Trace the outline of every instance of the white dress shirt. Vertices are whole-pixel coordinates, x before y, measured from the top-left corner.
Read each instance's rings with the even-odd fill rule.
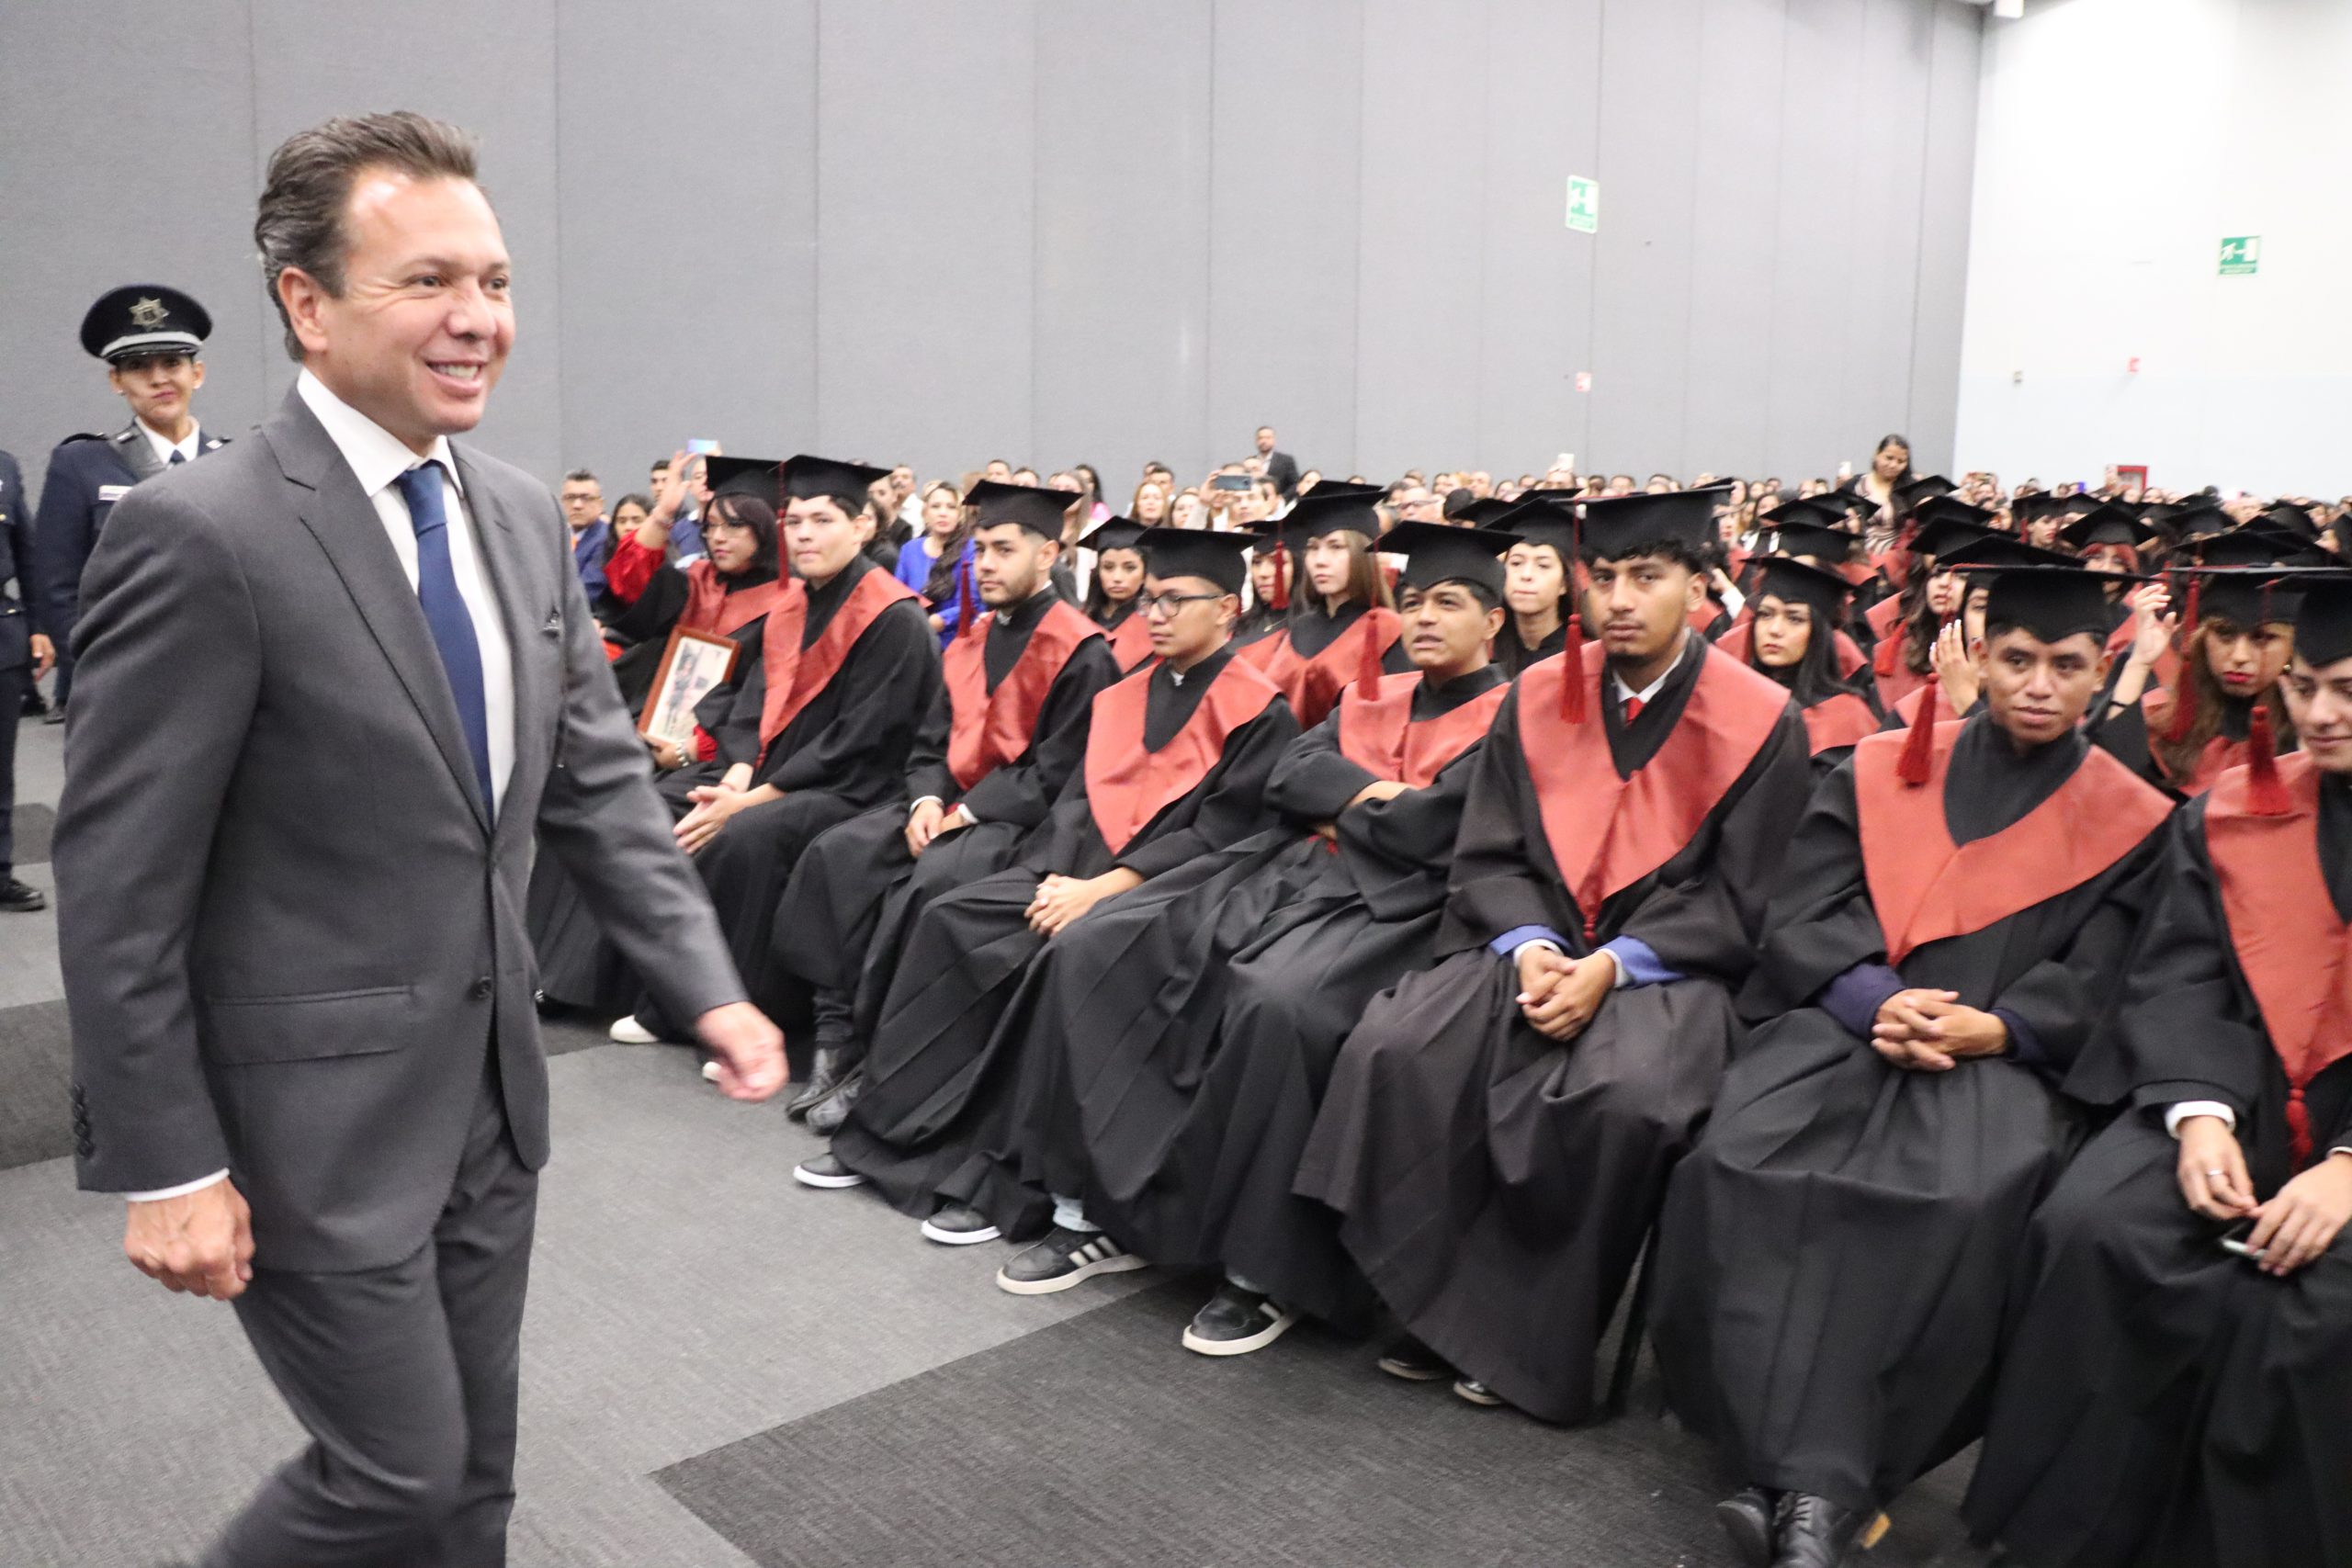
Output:
[[[298,376],[297,391],[325,429],[375,510],[413,590],[419,577],[417,543],[406,502],[394,482],[401,474],[429,460],[441,464],[452,571],[474,629],[481,661],[493,808],[503,801],[514,757],[513,655],[499,606],[482,565],[478,541],[447,439],[437,439],[429,457],[421,457],[384,429],[338,398],[306,368]],[[226,1169],[172,1188],[125,1194],[132,1201],[154,1201],[189,1194],[226,1179]],[[172,445],[141,423],[141,427],[166,462]],[[192,459],[198,436],[193,431],[184,446]]]
[[[175,452],[180,454],[184,460],[192,461],[198,455],[200,429],[191,421],[188,436],[175,443],[147,425],[144,421],[134,419],[139,429],[153,449],[159,465],[168,466]]]

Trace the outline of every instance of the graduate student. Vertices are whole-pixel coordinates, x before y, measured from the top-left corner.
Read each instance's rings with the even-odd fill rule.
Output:
[[[1869,660],[1850,634],[1847,605],[1853,592],[1851,553],[1860,539],[1843,527],[1820,521],[1823,516],[1843,518],[1843,508],[1827,505],[1828,497],[1785,503],[1776,510],[1769,538],[1771,555],[1812,568],[1848,587],[1848,596],[1838,601],[1827,629],[1828,671],[1835,680],[1860,686]],[[1726,653],[1752,663],[1750,637],[1757,608],[1752,592],[1736,623],[1713,641]],[[1751,583],[1760,575],[1764,555],[1749,558],[1746,570]]]
[[[1505,557],[1505,603],[1510,617],[1493,643],[1495,661],[1508,678],[1514,678],[1535,663],[1560,652],[1566,646],[1568,619],[1573,612],[1575,570],[1572,517],[1560,507],[1538,497],[1510,510],[1511,522],[1494,526],[1517,537]]]
[[[1731,998],[1751,965],[1772,877],[1811,782],[1805,729],[1785,690],[1690,633],[1687,617],[1701,595],[1700,550],[1713,530],[1713,496],[1702,491],[1589,502],[1582,508],[1583,640],[1519,677],[1474,765],[1436,965],[1377,997],[1341,1050],[1295,1187],[1339,1212],[1347,1249],[1412,1337],[1383,1359],[1384,1371],[1419,1380],[1461,1373],[1455,1391],[1479,1403],[1509,1403],[1549,1421],[1584,1420],[1593,1408],[1593,1353],[1679,1158],[1690,1146],[1741,1030]]]
[[[1909,547],[1907,574],[1900,593],[1874,608],[1868,618],[1877,638],[1871,658],[1882,705],[1890,710],[1926,682],[1933,671],[1937,645],[1948,624],[1960,613],[1962,588],[1959,577],[1940,565],[1940,558],[1996,533],[1990,525],[1994,513],[1945,494],[1922,501],[1914,513],[1918,525]]]
[[[1653,1329],[1672,1404],[1688,1427],[1714,1438],[1729,1471],[1749,1484],[1717,1511],[1745,1562],[1833,1568],[1906,1484],[1974,1438],[1990,1387],[2007,1272],[2031,1213],[2073,1152],[2084,1122],[2058,1088],[2119,983],[2171,803],[2082,737],[2077,725],[2105,677],[2106,599],[2098,577],[2071,565],[2009,570],[1993,577],[1979,660],[1986,710],[1975,718],[1867,738],[1815,793],[1789,852],[1741,1008],[1758,1028],[1727,1076],[1702,1140],[1675,1174],[1662,1224]]]
[[[1078,540],[1079,547],[1092,551],[1095,560],[1086,597],[1085,613],[1109,637],[1109,647],[1120,673],[1132,672],[1152,655],[1148,620],[1136,612],[1147,568],[1136,542],[1147,530],[1144,525],[1125,517],[1112,517]]]
[[[1906,731],[1925,707],[1934,724],[1974,716],[1984,704],[1980,657],[1984,641],[1986,608],[1992,580],[2003,569],[2028,567],[2070,568],[2078,564],[2065,555],[2028,546],[2008,535],[1990,533],[1948,551],[1938,565],[1957,585],[1958,613],[1946,621],[1930,653],[1928,682],[1910,692],[1887,711],[1884,728]],[[2086,731],[2091,732],[2105,697],[2094,698]],[[2111,688],[2117,660],[2110,658],[2108,680]]]
[[[1042,821],[1080,764],[1093,696],[1120,675],[1103,633],[1054,589],[1050,572],[1060,553],[1065,492],[980,480],[971,488],[973,573],[986,615],[969,617],[943,657],[944,679],[913,740],[902,795],[828,829],[809,845],[786,886],[774,931],[776,962],[812,987],[815,1049],[811,1072],[787,1110],[829,1134],[847,1111],[866,1034],[888,981],[907,898],[897,896],[914,877],[923,882],[915,900],[1004,868],[1023,834]],[[869,964],[878,921],[895,928],[877,962]]]
[[[677,842],[696,860],[745,986],[771,1010],[780,1005],[786,978],[773,961],[773,926],[781,894],[800,854],[821,831],[882,802],[900,786],[913,735],[940,679],[938,648],[918,597],[863,553],[867,486],[888,470],[799,455],[782,467],[783,538],[795,575],[763,623],[760,660],[748,662],[714,738],[716,756],[698,775],[679,774]],[[610,1036],[622,1043],[645,1043],[675,1036],[675,1021],[661,1019],[647,1005],[615,1022]]]
[[[1398,669],[1405,665],[1396,645],[1400,626],[1373,541],[1379,537],[1378,487],[1326,481],[1298,500],[1281,521],[1282,536],[1296,574],[1289,588],[1291,610],[1281,632],[1246,646],[1239,657],[1261,670],[1283,690],[1302,728],[1312,728],[1328,716],[1341,688],[1369,671],[1386,672],[1391,653]]]
[[[741,678],[760,659],[765,617],[788,593],[778,575],[779,465],[771,460],[712,456],[706,460],[711,497],[698,519],[706,554],[681,567],[666,561],[667,528],[650,523],[618,544],[606,567],[606,634],[629,645],[611,667],[631,714],[641,710],[675,627],[730,639],[738,649],[730,679],[702,698],[695,707],[697,746],[648,738],[655,766],[668,774],[717,759],[717,739]],[[536,861],[528,890],[527,922],[539,968],[539,990],[547,1000],[611,1012],[630,1007],[642,987],[580,897],[576,884],[554,856]],[[689,776],[678,775],[669,795],[681,801]],[[691,782],[708,784],[713,778],[697,771]]]
[[[1790,557],[1763,557],[1745,639],[1747,662],[1787,689],[1802,713],[1815,772],[1824,774],[1847,758],[1859,740],[1880,730],[1883,716],[1877,705],[1875,687],[1838,677],[1834,639],[1851,587],[1843,577]]]
[[[2285,698],[2304,750],[2273,761],[2260,750],[2179,811],[2160,870],[2161,887],[2112,1032],[2084,1059],[2071,1086],[2122,1113],[2082,1151],[2035,1218],[2016,1269],[2014,1321],[1983,1453],[1963,1512],[1973,1532],[2037,1568],[2190,1563],[2222,1568],[2343,1562],[2352,1547],[2352,1255],[2342,1232],[2352,1207],[2352,1035],[2345,1029],[2346,915],[2352,911],[2352,581],[2333,573],[2303,583]]]
[[[1508,683],[1487,649],[1502,626],[1507,533],[1404,523],[1382,539],[1383,549],[1407,558],[1397,590],[1412,671],[1347,687],[1331,716],[1290,745],[1267,785],[1266,800],[1283,823],[1218,855],[1204,855],[1055,939],[1034,964],[999,1028],[1024,1039],[1011,1154],[1022,1178],[1132,1253],[1168,1266],[1223,1269],[1227,1280],[1181,1337],[1185,1348],[1220,1357],[1269,1346],[1306,1314],[1354,1329],[1366,1325],[1374,1298],[1340,1246],[1332,1212],[1292,1193],[1292,1181],[1339,1045],[1375,994],[1430,964],[1471,766]],[[999,1281],[1015,1293],[1040,1293],[1076,1282],[1072,1273],[1012,1269]]]
[[[927,1238],[955,1246],[1034,1231],[1047,1216],[1043,1195],[1005,1191],[999,1160],[1023,1043],[994,1028],[1027,964],[1056,934],[1083,922],[1093,910],[1201,855],[1240,841],[1272,824],[1262,795],[1273,765],[1298,731],[1287,701],[1262,671],[1234,656],[1228,634],[1238,612],[1248,535],[1158,528],[1140,539],[1149,570],[1139,607],[1152,627],[1154,661],[1096,694],[1091,705],[1083,761],[1044,820],[1024,835],[1007,869],[933,897],[910,921],[865,1052],[864,1086],[815,1175],[863,1178],[902,1212],[922,1217]],[[1088,1237],[1065,1248],[1063,1266],[1097,1272],[1124,1266]]]

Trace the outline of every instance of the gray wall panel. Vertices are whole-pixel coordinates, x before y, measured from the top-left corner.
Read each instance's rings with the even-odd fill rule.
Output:
[[[694,437],[714,438],[737,455],[784,456],[815,446],[815,77],[807,68],[815,45],[814,0],[704,0],[690,34],[651,30],[639,0],[565,0],[560,14],[559,97],[562,367],[565,378],[563,464],[597,469],[609,501],[644,485],[647,463]],[[713,91],[710,57],[692,38],[726,36],[730,88]]]
[[[1087,0],[1044,0],[1037,12],[1035,457],[1049,468],[1092,462],[1103,476],[1106,502],[1125,512],[1145,460],[1160,459],[1189,478],[1234,444],[1211,442],[1207,429],[1212,6],[1209,0],[1170,0],[1142,7],[1105,7]],[[1135,82],[1100,66],[1105,59],[1153,62],[1154,81],[1139,97]]]
[[[1210,245],[1210,375],[1206,436],[1213,460],[1227,460],[1249,454],[1253,428],[1269,422],[1301,465],[1340,473],[1356,468],[1358,288],[1363,45],[1359,6],[1344,0],[1220,0],[1214,43]]]
[[[617,494],[656,453],[699,434],[742,451],[825,450],[951,473],[998,455],[1050,468],[1093,460],[1121,505],[1148,456],[1195,474],[1271,420],[1301,462],[1336,472],[1472,464],[1513,476],[1572,450],[1588,468],[1824,473],[1888,428],[1907,427],[1926,461],[1947,455],[1954,412],[1981,12],[1959,0],[1176,0],[1147,6],[1028,0],[711,0],[675,18],[627,0],[396,0],[328,15],[305,0],[15,0],[0,9],[0,265],[10,308],[0,315],[0,442],[37,463],[59,434],[120,416],[72,333],[86,302],[107,285],[149,275],[204,296],[219,321],[201,413],[232,428],[261,416],[290,379],[247,252],[259,162],[283,134],[330,114],[407,104],[474,129],[520,275],[521,344],[481,439],[548,478],[584,462]],[[171,92],[94,95],[130,37],[181,40]],[[1601,178],[1600,233],[1564,229],[1565,179]]]

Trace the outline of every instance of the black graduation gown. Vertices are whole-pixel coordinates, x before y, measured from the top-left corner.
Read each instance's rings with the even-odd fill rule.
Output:
[[[2069,1088],[2128,1108],[2079,1155],[2032,1222],[2013,1286],[2011,1331],[1981,1459],[1962,1512],[1976,1537],[2000,1540],[2034,1568],[2272,1568],[2352,1562],[2352,1228],[2318,1259],[2283,1280],[2265,1275],[2217,1245],[2230,1228],[2190,1212],[2177,1187],[2177,1145],[2162,1125],[2163,1108],[2189,1099],[2231,1106],[2258,1195],[2271,1198],[2290,1174],[2286,1116],[2288,1083],[2235,952],[2208,845],[2210,794],[2177,813],[2160,872],[2162,890],[2135,958],[2116,1027],[2081,1062]],[[2329,903],[2312,923],[2352,914],[2352,796],[2334,782],[2321,791],[2318,838]],[[2352,1057],[2323,1069],[2307,1088],[2310,1133],[2317,1154],[2352,1140]]]
[[[2120,821],[2104,870],[1975,930],[1917,942],[1888,971],[1889,942],[1865,872],[1854,762],[1839,768],[1816,791],[1791,848],[1741,1009],[1758,1027],[1727,1075],[1703,1138],[1674,1175],[1661,1224],[1652,1327],[1671,1404],[1689,1427],[1713,1438],[1736,1481],[1822,1495],[1846,1507],[1872,1512],[1975,1437],[1989,1396],[2005,1288],[2028,1219],[2077,1144],[2083,1118],[2057,1089],[2120,982],[2167,811],[2163,799],[2071,735],[2020,758],[1988,716],[1962,726],[1941,788],[1941,814],[1953,845],[1984,844],[1978,879],[2023,892],[2073,801]],[[2014,1057],[1965,1059],[1943,1074],[1898,1069],[1878,1055],[1866,1036],[1875,1003],[1823,1006],[1824,990],[1851,970],[1856,979],[1956,991],[1962,1004],[2002,1014],[2019,1047]],[[2085,766],[2096,764],[2076,795],[2006,837]],[[1881,767],[1903,738],[1868,742]]]
[[[1514,679],[1529,666],[1563,650],[1566,645],[1567,624],[1564,621],[1535,648],[1531,649],[1521,641],[1514,622],[1508,623],[1493,641],[1493,658],[1508,677]]]
[[[943,1200],[979,1206],[1012,1235],[1025,1234],[1044,1223],[1043,1194],[1021,1188],[994,1152],[1003,1147],[1023,1042],[995,1028],[1027,964],[1046,943],[1027,923],[1026,911],[1046,874],[1090,877],[1124,865],[1147,882],[1204,854],[1245,840],[1272,824],[1263,797],[1266,780],[1298,728],[1285,700],[1271,694],[1261,714],[1227,733],[1219,759],[1192,789],[1159,811],[1114,857],[1093,821],[1083,765],[1074,772],[1050,813],[1024,836],[1007,869],[933,896],[910,919],[866,1050],[865,1089],[832,1140],[832,1153],[905,1213],[928,1216]],[[1184,728],[1234,654],[1229,644],[1197,665],[1180,683],[1170,666],[1157,665],[1149,675],[1143,739],[1148,750],[1159,751]],[[1091,920],[1117,908],[1111,898],[1083,918]]]
[[[1267,784],[1266,801],[1284,823],[1219,853],[1204,854],[1056,938],[1032,964],[1000,1028],[1025,1037],[1012,1149],[1027,1187],[1080,1199],[1090,1221],[1154,1262],[1179,1267],[1225,1266],[1289,1305],[1347,1326],[1361,1325],[1374,1303],[1340,1243],[1331,1211],[1292,1193],[1292,1182],[1338,1049],[1374,995],[1430,963],[1476,741],[1421,789],[1346,808],[1377,776],[1340,751],[1338,713],[1290,745]],[[1444,687],[1414,691],[1413,721],[1436,720],[1506,683],[1491,664]],[[1310,831],[1324,821],[1336,825],[1336,844]]]
[[[1106,640],[1090,637],[1071,651],[1039,707],[1029,749],[961,791],[948,762],[954,709],[944,683],[940,683],[914,736],[902,795],[827,829],[811,843],[792,872],[774,930],[776,962],[813,989],[817,1048],[843,1052],[854,1062],[887,987],[908,908],[929,896],[1004,868],[1025,833],[1041,821],[1082,760],[1089,712],[1094,694],[1119,678]],[[989,622],[982,654],[987,690],[992,694],[1028,649],[1032,632],[1061,597],[1050,587]],[[935,838],[919,860],[907,848],[904,832],[911,802],[927,796],[968,807],[975,823]],[[877,922],[891,928],[891,941],[876,944]],[[925,889],[912,900],[902,893],[918,877]]]
[[[1600,905],[1591,940],[1637,937],[1684,979],[1612,992],[1582,1034],[1562,1045],[1537,1033],[1518,1009],[1516,965],[1486,943],[1523,925],[1550,926],[1573,957],[1588,953],[1582,916],[1555,863],[1521,739],[1524,676],[1504,702],[1474,765],[1436,965],[1376,998],[1341,1050],[1295,1187],[1342,1214],[1342,1241],[1409,1332],[1523,1412],[1571,1423],[1591,1415],[1595,1350],[1663,1196],[1667,1177],[1695,1137],[1740,1031],[1731,996],[1750,967],[1772,878],[1811,780],[1806,736],[1795,708],[1784,706],[1769,737],[1679,852]],[[1629,727],[1614,699],[1599,704],[1617,775],[1629,778],[1666,743],[1706,659],[1727,659],[1694,637],[1668,685]]]
[[[713,730],[718,761],[673,773],[662,781],[662,791],[681,816],[690,807],[684,791],[740,762],[756,762],[752,785],[774,784],[784,795],[737,813],[695,858],[751,998],[773,1013],[785,1010],[792,978],[774,963],[774,921],[784,887],[803,850],[823,830],[886,800],[899,787],[915,729],[941,681],[937,643],[918,599],[901,598],[883,606],[846,652],[830,678],[761,755],[760,727],[766,685],[763,660],[746,657],[728,713]],[[815,643],[860,578],[878,570],[861,554],[824,586],[810,591],[801,642],[804,651]],[[667,1021],[671,1033],[691,1021]],[[649,1001],[639,1015],[651,1023]]]
[[[558,856],[541,855],[535,861],[526,897],[526,920],[539,970],[539,991],[545,999],[605,1013],[625,1011],[642,991],[642,983],[606,936]],[[640,640],[611,666],[632,715],[646,700],[671,628],[686,607],[688,584],[685,576],[665,562],[634,606],[625,607]],[[762,660],[764,615],[746,623],[730,637],[739,649],[731,679],[707,694],[695,707],[695,722],[714,734],[732,708],[743,674]],[[683,807],[684,788],[714,781],[717,773],[706,767],[690,764],[661,780],[665,796]]]

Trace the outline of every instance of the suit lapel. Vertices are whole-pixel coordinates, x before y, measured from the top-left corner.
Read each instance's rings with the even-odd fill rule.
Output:
[[[300,520],[325,553],[358,612],[421,716],[463,797],[486,832],[491,828],[453,695],[419,601],[371,503],[332,441],[297,393],[290,392],[280,414],[259,431],[277,455]]]
[[[526,551],[493,489],[468,452],[453,445],[451,448],[486,572],[497,599],[509,646],[514,702],[514,760],[505,799],[515,802],[514,784],[525,778],[541,776],[548,763],[554,728],[550,694],[542,690],[541,672],[550,668],[545,643],[560,640],[560,620],[551,639],[544,628],[545,620],[530,592],[532,577]],[[502,811],[498,829],[503,832],[509,817],[534,814]]]
[[[156,456],[153,446],[135,421],[125,431],[118,433],[113,444],[117,452],[134,476],[134,483],[145,480],[162,471],[163,465]]]

